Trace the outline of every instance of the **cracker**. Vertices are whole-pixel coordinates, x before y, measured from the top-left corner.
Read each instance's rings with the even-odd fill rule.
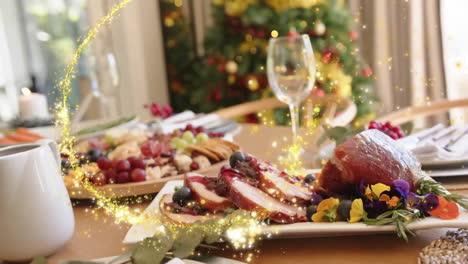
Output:
[[[223,146],[213,141],[207,141],[203,143],[202,146],[203,147],[209,150],[214,153],[222,160],[223,160],[228,158],[230,154],[229,153]]]
[[[192,152],[194,151],[199,153],[207,157],[212,160],[216,161],[220,161],[220,158],[214,153],[208,149],[200,145],[191,145],[193,146],[188,146],[187,149],[188,151]]]
[[[238,151],[240,149],[239,145],[235,144],[235,143],[218,138],[214,138],[211,140],[215,140],[214,141],[227,146],[234,152],[234,151]]]

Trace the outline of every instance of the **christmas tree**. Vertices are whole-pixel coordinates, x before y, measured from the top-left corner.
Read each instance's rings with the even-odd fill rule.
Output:
[[[358,111],[354,124],[358,126],[374,118],[373,104],[375,100],[372,90],[372,70],[360,60],[356,43],[357,33],[353,30],[352,16],[343,1],[331,0],[212,0],[213,26],[208,29],[204,45],[205,53],[202,57],[196,53],[190,23],[182,14],[182,0],[161,0],[161,7],[163,18],[165,45],[172,104],[177,112],[188,108],[202,112],[209,112],[220,108],[266,97],[273,96],[266,77],[266,51],[269,38],[289,35],[292,30],[300,34],[309,34],[313,46],[317,65],[316,85],[313,93],[319,96],[331,93],[352,98],[357,105]],[[288,123],[288,110],[279,109],[272,112],[248,116],[248,121],[256,121],[281,124]]]

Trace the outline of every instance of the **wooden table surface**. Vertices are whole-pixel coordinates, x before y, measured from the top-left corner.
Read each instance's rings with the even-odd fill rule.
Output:
[[[423,247],[446,233],[449,229],[433,229],[429,230],[416,231],[417,236],[410,238],[409,243],[397,238],[395,234],[340,237],[271,240],[265,241],[259,246],[260,251],[251,263],[348,263],[417,263],[418,254]],[[48,258],[50,263],[57,263],[61,260],[70,260],[75,259],[86,260],[122,254],[128,248],[121,242],[130,226],[126,224],[115,224],[113,218],[98,210],[91,212],[94,208],[88,204],[75,206],[74,210],[76,223],[74,235],[69,243],[61,250]],[[273,160],[280,150],[271,147],[274,141],[282,142],[284,137],[289,137],[290,129],[283,127],[270,127],[251,125],[243,125],[241,132],[235,137],[235,141],[240,144],[243,150],[265,159]],[[231,257],[233,253],[221,253],[227,257]],[[458,193],[468,194],[467,190],[459,190]],[[144,203],[138,206],[146,207],[148,203]]]

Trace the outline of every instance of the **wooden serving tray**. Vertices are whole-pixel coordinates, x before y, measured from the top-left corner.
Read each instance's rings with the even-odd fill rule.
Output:
[[[150,194],[159,192],[166,184],[167,182],[177,180],[183,180],[185,174],[181,174],[175,176],[167,177],[155,180],[150,180],[141,182],[120,184],[109,184],[102,186],[96,186],[95,188],[100,192],[107,198],[119,198],[135,196],[140,195]],[[94,198],[94,195],[85,190],[82,186],[77,187],[73,186],[67,186],[67,188],[70,198],[75,199],[90,199]],[[199,173],[208,176],[217,176],[219,171],[222,166],[227,164],[229,162],[225,160],[212,165],[211,167],[193,172]]]

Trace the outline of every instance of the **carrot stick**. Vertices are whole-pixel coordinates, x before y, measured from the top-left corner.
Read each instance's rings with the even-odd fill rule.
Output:
[[[38,139],[42,139],[43,137],[38,134],[37,134],[33,132],[32,132],[26,128],[20,127],[16,129],[16,131],[18,134],[22,134],[37,138]]]
[[[38,139],[33,137],[32,137],[22,134],[10,134],[5,138],[16,141],[17,142],[34,142]]]
[[[16,141],[6,138],[0,138],[0,143],[5,144],[17,143]]]

